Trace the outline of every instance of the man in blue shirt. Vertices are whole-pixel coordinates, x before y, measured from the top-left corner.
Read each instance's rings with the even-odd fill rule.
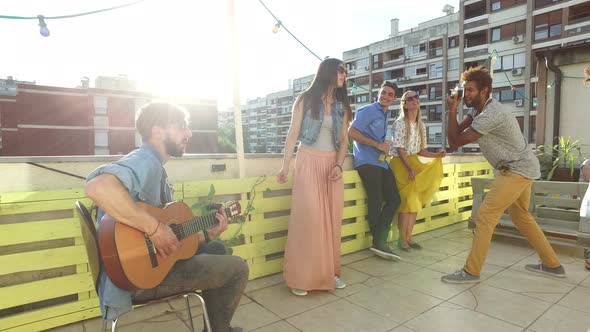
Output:
[[[141,108],[136,121],[136,127],[142,137],[143,145],[120,160],[100,167],[88,175],[85,190],[87,196],[94,201],[99,208],[97,218],[99,222],[106,212],[114,219],[146,234],[157,250],[158,255],[163,259],[175,252],[182,245],[169,226],[138,207],[135,202],[141,201],[156,206],[162,206],[172,200],[172,193],[163,164],[172,157],[181,157],[184,153],[189,140],[192,134],[188,126],[188,113],[183,109],[169,103],[151,103]],[[199,235],[200,244],[193,258],[178,261],[160,285],[152,289],[140,290],[129,292],[117,287],[102,269],[98,283],[98,290],[103,318],[113,320],[132,309],[132,302],[143,302],[197,289],[202,290],[208,309],[212,330],[207,332],[237,332],[243,329],[229,326],[230,322],[246,285],[248,277],[248,266],[240,257],[225,255],[225,246],[220,241],[211,241],[227,229],[227,217],[221,208],[216,215],[218,225]]]
[[[394,214],[401,202],[393,173],[384,157],[389,154],[390,146],[389,141],[385,141],[387,130],[387,124],[390,113],[388,109],[397,98],[397,85],[388,81],[383,81],[378,94],[378,101],[357,110],[353,122],[348,131],[349,137],[354,140],[353,147],[354,165],[362,181],[367,195],[368,215],[369,226],[373,237],[372,251],[381,258],[399,260],[400,256],[391,250],[386,242]]]

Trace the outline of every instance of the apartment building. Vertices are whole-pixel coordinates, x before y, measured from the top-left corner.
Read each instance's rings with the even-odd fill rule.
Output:
[[[443,147],[444,128],[443,124],[445,107],[443,100],[450,88],[454,88],[458,83],[460,72],[460,33],[459,14],[454,12],[454,8],[448,5],[444,8],[447,15],[420,24],[415,28],[399,32],[399,19],[391,19],[391,33],[388,39],[376,42],[366,46],[344,52],[343,58],[348,68],[349,97],[353,111],[376,100],[379,87],[384,80],[395,82],[399,89],[399,98],[404,91],[411,90],[418,92],[421,100],[421,115],[427,130],[428,149],[437,150]],[[391,137],[391,124],[398,115],[400,107],[399,100],[390,107],[394,115],[390,120],[387,137]],[[477,147],[466,147],[475,151]]]
[[[461,32],[463,36],[463,61],[467,64],[472,61],[483,61],[488,54],[496,51],[493,63],[494,81],[493,97],[497,99],[513,110],[525,135],[532,144],[551,144],[555,138],[562,135],[583,138],[590,143],[590,135],[586,127],[580,123],[579,119],[585,117],[584,95],[589,101],[590,95],[582,83],[584,68],[590,64],[590,1],[572,0],[471,0],[461,2]],[[565,86],[571,87],[565,90]]]
[[[2,139],[2,156],[48,156],[71,155],[111,155],[126,154],[141,144],[141,139],[135,129],[135,114],[139,108],[152,100],[158,100],[158,96],[140,92],[97,88],[67,88],[19,83],[11,90],[11,94],[0,95],[0,135]],[[217,102],[213,100],[177,99],[174,102],[186,108],[191,115],[192,121],[190,125],[193,136],[187,147],[187,153],[214,153],[218,152],[217,139]]]
[[[443,100],[448,90],[457,84],[461,70],[480,65],[491,68],[494,80],[492,96],[514,113],[530,144],[550,144],[554,137],[561,135],[579,137],[590,143],[590,133],[579,119],[584,117],[581,111],[587,109],[581,98],[575,97],[589,94],[582,83],[583,70],[590,63],[590,1],[568,0],[461,0],[458,14],[445,5],[445,16],[420,24],[414,29],[398,32],[398,20],[392,20],[390,38],[356,49],[344,52],[344,58],[349,70],[349,82],[351,103],[355,109],[375,100],[378,88],[383,80],[394,81],[400,88],[400,93],[407,90],[421,91],[422,117],[427,127],[428,147],[436,150],[443,146],[445,134],[445,118],[441,115],[445,109]],[[477,151],[477,145],[465,146],[464,151]],[[396,116],[400,109],[398,104],[391,107]]]
[[[269,94],[264,97],[251,100],[241,107],[242,113],[242,121],[245,152],[254,153],[283,153],[284,146],[291,120],[292,106],[297,97],[308,88],[313,79],[314,75],[307,76],[295,79],[290,83],[289,89]]]

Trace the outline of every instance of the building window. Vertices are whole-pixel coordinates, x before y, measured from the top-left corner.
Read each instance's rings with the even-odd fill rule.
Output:
[[[570,7],[569,10],[568,25],[571,25],[587,21],[590,19],[590,3],[586,2],[581,4],[573,6]]]
[[[525,93],[524,86],[520,86],[495,88],[492,93],[492,98],[502,102],[508,102],[513,101],[516,99],[525,99]]]
[[[517,5],[526,4],[527,0],[492,0],[491,7],[491,11],[497,11],[503,9],[509,8]]]
[[[502,69],[505,70],[510,70],[514,68],[514,58],[511,54],[510,56],[503,56],[502,59]]]
[[[430,144],[438,144],[442,143],[442,126],[430,126],[428,127],[427,128],[427,143]]]
[[[410,46],[408,49],[408,55],[413,56],[411,55],[415,55],[426,52],[425,51],[425,43],[421,43],[421,44]]]
[[[525,99],[525,90],[523,86],[519,86],[521,87],[516,87],[514,97],[516,99]]]
[[[95,130],[95,147],[108,147],[108,133],[107,131]]]
[[[442,56],[443,51],[442,46],[443,48],[443,40],[441,39],[433,41],[432,40],[429,44],[429,56],[431,57],[435,57]]]
[[[518,54],[514,54],[514,68],[524,68],[526,63],[526,54],[524,53],[516,53]]]
[[[457,58],[453,59],[448,60],[448,71],[453,70],[457,70],[459,67],[459,59]]]
[[[508,40],[512,39],[516,36],[523,36],[526,32],[526,21],[521,21],[516,22],[507,24],[497,27],[491,29],[491,42],[495,42],[503,40]]]
[[[547,6],[563,1],[564,0],[535,0],[535,9],[538,9]]]
[[[453,48],[458,47],[459,42],[458,37],[459,36],[455,36],[453,37],[449,37],[448,42],[448,48]]]
[[[426,73],[426,66],[424,63],[423,65],[419,65],[409,66],[405,68],[405,76],[412,77],[418,75],[425,75]]]
[[[514,100],[514,92],[509,88],[510,89],[505,89],[500,91],[500,100],[503,101],[509,101]]]
[[[512,54],[503,56],[495,60],[493,67],[493,71],[501,71],[510,70],[514,68],[525,68],[525,53],[518,53],[516,54]]]
[[[501,35],[501,29],[499,28],[494,28],[493,30],[492,28],[491,38],[492,42],[499,41],[500,41]]]
[[[494,90],[493,92],[492,90],[492,95],[490,96],[494,99],[499,101],[500,99],[500,94],[498,90]]]
[[[436,100],[442,98],[442,83],[437,83],[435,84],[431,84],[429,87],[429,100]]]
[[[429,66],[429,78],[440,78],[443,76],[442,69],[442,63],[440,60],[439,62],[431,63]]]
[[[442,105],[435,105],[433,106],[429,106],[428,111],[428,115],[427,120],[430,121],[441,121],[442,117]]]
[[[545,39],[555,37],[561,36],[561,21],[562,11],[558,10],[552,12],[535,16],[534,20],[535,34],[534,36],[536,41]]]
[[[95,115],[105,115],[107,114],[108,104],[108,97],[96,96],[94,98],[94,105]]]
[[[364,58],[357,60],[355,65],[352,65],[353,68],[350,69],[363,68],[365,68],[369,66],[369,58],[367,57],[368,58]]]

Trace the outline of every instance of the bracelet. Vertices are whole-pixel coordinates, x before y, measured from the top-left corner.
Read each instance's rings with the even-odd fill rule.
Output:
[[[343,172],[343,168],[339,165],[337,164],[334,166],[339,168],[341,172]]]
[[[203,232],[204,238],[206,243],[210,242],[211,240],[209,233],[207,230],[203,230]]]
[[[158,224],[154,231],[150,234],[146,235],[149,237],[153,236],[157,231],[161,223],[162,222],[158,221]]]

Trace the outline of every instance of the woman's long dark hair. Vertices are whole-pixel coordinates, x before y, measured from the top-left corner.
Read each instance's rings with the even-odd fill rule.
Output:
[[[311,109],[311,114],[314,119],[319,119],[320,105],[322,105],[322,96],[332,85],[336,86],[338,67],[340,64],[345,65],[341,60],[334,58],[327,58],[320,63],[317,72],[311,85],[301,96],[304,103],[304,111]],[[345,112],[349,123],[352,119],[352,113],[348,97],[346,83],[342,87],[334,89],[333,96],[334,100],[342,102],[344,107]]]

